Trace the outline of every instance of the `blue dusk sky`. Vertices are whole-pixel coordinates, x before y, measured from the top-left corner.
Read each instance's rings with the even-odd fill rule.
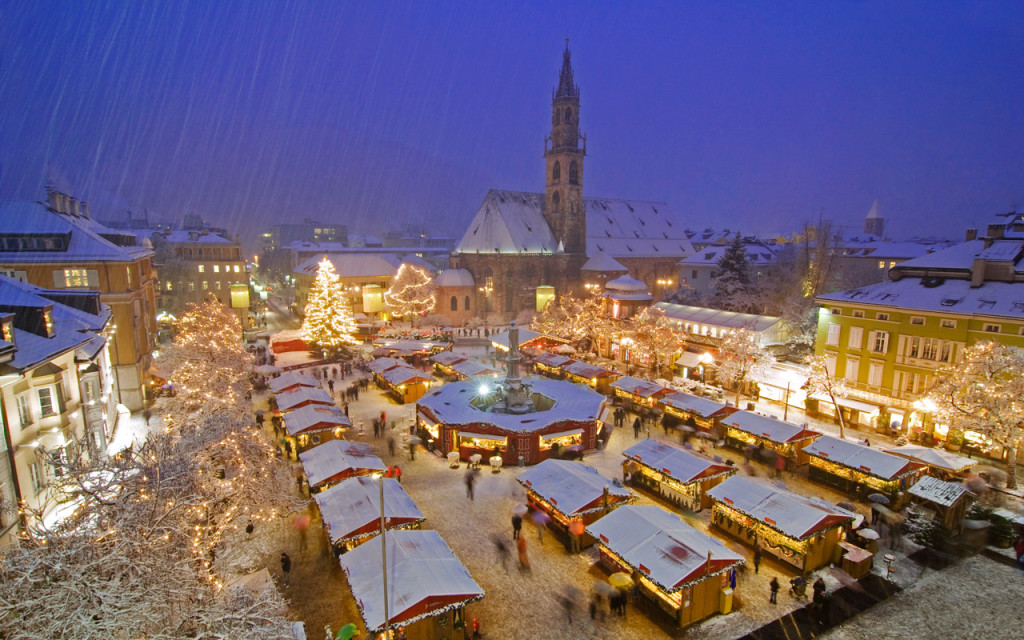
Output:
[[[51,183],[91,202],[94,218],[116,217],[129,207],[172,222],[191,212],[251,239],[260,226],[307,217],[349,225],[350,231],[380,233],[393,224],[415,223],[458,238],[489,188],[543,190],[543,140],[550,127],[550,102],[568,36],[588,153],[583,179],[586,195],[665,201],[686,228],[725,227],[751,233],[791,232],[821,215],[857,229],[875,199],[894,239],[918,235],[960,237],[964,228],[1024,204],[1024,2],[864,1],[808,2],[380,2],[220,0],[70,1],[0,0],[0,200],[41,199]]]

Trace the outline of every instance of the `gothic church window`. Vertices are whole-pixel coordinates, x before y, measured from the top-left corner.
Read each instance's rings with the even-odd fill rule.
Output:
[[[457,296],[452,296],[450,300],[450,307],[452,311],[457,311],[458,302],[457,300]]]
[[[557,161],[555,161],[552,171],[552,180],[557,183],[560,179],[560,174],[561,172],[560,167],[560,163]]]
[[[577,164],[575,160],[573,160],[570,165],[569,172],[569,183],[575,185],[579,184],[578,169]]]
[[[470,296],[466,295],[464,301],[464,310],[468,311],[470,308]]]
[[[552,195],[552,205],[555,209],[559,206],[560,202],[560,196],[558,192],[554,192]]]

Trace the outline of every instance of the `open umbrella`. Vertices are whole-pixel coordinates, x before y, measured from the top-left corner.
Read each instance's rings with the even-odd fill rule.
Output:
[[[599,595],[607,597],[613,596],[616,592],[616,588],[610,584],[606,582],[600,582],[600,581],[594,584],[594,589]]]
[[[522,517],[528,513],[529,509],[526,505],[520,504],[513,507],[512,512],[515,515]]]
[[[351,640],[354,636],[358,629],[353,623],[348,623],[338,630],[335,636],[335,640]]]
[[[868,500],[877,504],[886,505],[890,504],[890,499],[883,494],[879,493],[872,493],[867,496]]]
[[[570,533],[579,536],[583,535],[585,528],[584,524],[580,521],[577,520],[570,523],[568,529]]]
[[[532,516],[533,521],[539,526],[546,525],[551,519],[547,514],[540,510],[534,512]]]
[[[866,540],[878,540],[880,536],[877,531],[869,528],[865,528],[857,531],[857,534],[862,538]]]
[[[784,490],[788,489],[785,483],[781,481],[774,481],[774,486],[780,489]]]
[[[407,442],[411,444],[420,444],[422,443],[422,439],[420,437],[416,436],[412,436],[408,438]]]
[[[633,580],[630,575],[624,572],[617,572],[610,575],[608,581],[614,587],[621,589],[626,589],[633,585]]]
[[[849,511],[855,512],[857,511],[857,507],[851,503],[847,502],[837,502],[836,506]]]

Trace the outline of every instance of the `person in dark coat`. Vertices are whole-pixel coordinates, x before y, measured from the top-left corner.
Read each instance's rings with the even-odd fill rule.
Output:
[[[283,582],[286,587],[290,585],[290,579],[291,561],[290,557],[286,552],[282,552],[280,558],[281,565],[283,573]]]
[[[522,517],[515,513],[512,517],[513,539],[518,539],[519,537],[522,525]]]
[[[769,602],[772,604],[777,604],[777,596],[780,586],[779,582],[777,577],[773,577],[769,584],[770,590],[770,598]]]
[[[755,568],[755,574],[759,573],[759,566],[761,562],[762,556],[761,550],[759,546],[755,548],[753,559],[753,563]]]
[[[634,437],[637,440],[641,427],[641,421],[639,417],[634,419],[633,425]]]

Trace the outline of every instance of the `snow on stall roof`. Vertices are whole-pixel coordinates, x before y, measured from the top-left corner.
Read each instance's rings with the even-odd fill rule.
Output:
[[[373,345],[377,347],[383,347],[398,351],[421,352],[428,352],[440,348],[447,348],[451,343],[447,342],[428,340],[418,340],[395,338],[378,338],[373,341]]]
[[[434,278],[434,284],[438,287],[471,287],[475,286],[475,281],[471,273],[467,269],[461,268],[456,269],[445,269]]]
[[[407,366],[405,361],[399,359],[388,357],[379,357],[368,363],[367,366],[373,373],[380,374],[394,367]]]
[[[749,314],[663,302],[659,302],[652,305],[657,309],[663,312],[668,319],[683,322],[693,322],[733,329],[747,329],[758,332],[764,331],[782,320],[778,317]]]
[[[468,378],[478,376],[493,376],[500,373],[500,371],[487,365],[482,364],[476,361],[467,359],[452,364],[450,368],[460,375]]]
[[[682,521],[678,516],[656,506],[626,505],[612,512],[586,527],[586,532],[593,536],[632,567],[642,572],[663,589],[671,593],[691,582],[721,573],[744,563],[744,558],[726,547],[716,539],[708,536]]]
[[[428,382],[432,381],[433,377],[425,374],[421,371],[408,366],[402,366],[400,367],[395,367],[381,373],[381,377],[391,385],[399,385],[425,381]]]
[[[886,449],[887,452],[896,455],[951,472],[958,473],[976,464],[975,460],[930,447],[908,444],[902,446]]]
[[[684,484],[715,477],[719,475],[735,473],[735,469],[729,465],[717,463],[710,459],[694,453],[672,443],[652,438],[648,438],[634,445],[623,452],[623,456],[662,473]]]
[[[299,459],[302,464],[310,486],[315,487],[342,473],[352,471],[357,473],[378,471],[383,473],[387,468],[380,458],[374,454],[368,444],[341,440],[329,440],[320,445],[299,453]]]
[[[721,420],[721,424],[761,437],[777,443],[786,443],[818,437],[818,433],[796,425],[769,417],[759,415],[755,413],[741,410],[735,412]]]
[[[431,361],[444,366],[449,366],[455,363],[468,359],[467,354],[458,353],[451,351],[442,351],[430,357]]]
[[[568,421],[584,422],[598,419],[604,400],[604,396],[574,383],[532,376],[524,378],[532,387],[533,391],[554,400],[554,405],[548,410],[518,415],[486,412],[473,407],[469,402],[479,394],[479,381],[468,380],[446,384],[430,392],[418,401],[418,406],[428,408],[440,422],[455,426],[465,425],[490,424],[506,431],[522,433],[533,433],[557,423]]]
[[[346,479],[314,496],[332,544],[379,533],[381,511],[379,482],[383,481],[384,504],[383,511],[387,528],[424,521],[425,517],[408,494],[395,478],[373,478],[365,476],[357,476]],[[375,531],[365,531],[369,525],[376,525]]]
[[[837,438],[833,436],[823,435],[804,448],[805,453],[823,458],[835,463],[856,469],[887,480],[892,480],[921,468],[923,465],[880,450]]]
[[[706,492],[715,500],[725,503],[795,539],[803,539],[819,531],[828,529],[853,519],[856,515],[818,497],[807,497],[784,490],[766,482],[748,477],[734,475]]]
[[[292,371],[281,374],[277,377],[270,380],[268,384],[269,388],[274,394],[278,394],[292,387],[301,386],[312,388],[320,388],[319,382],[311,376],[296,371]]]
[[[283,414],[283,420],[290,435],[294,436],[306,432],[334,429],[338,427],[347,428],[352,426],[350,420],[336,406],[318,405],[308,405]]]
[[[611,383],[610,387],[644,398],[655,396],[667,392],[666,388],[649,381],[630,376],[622,376]]]
[[[552,368],[560,368],[568,363],[573,362],[572,358],[559,354],[549,353],[545,353],[534,358],[535,362],[539,363]]]
[[[605,290],[610,290],[626,292],[642,292],[646,293],[648,290],[647,284],[628,275],[624,275],[609,281],[605,284]]]
[[[396,264],[397,260],[377,254],[351,253],[328,253],[326,256],[333,265],[339,277],[343,278],[368,277],[390,277],[395,275],[398,269]],[[318,266],[324,255],[317,255],[308,259],[296,267],[292,273],[310,276],[315,276],[318,270]]]
[[[392,623],[408,624],[431,615],[440,609],[481,599],[485,593],[435,530],[393,530],[386,534],[387,573],[389,613]],[[381,549],[376,544],[363,544],[340,557],[339,562],[347,577],[352,594],[356,601],[368,630],[375,631],[384,626],[383,585],[381,566]],[[416,614],[421,603],[429,607],[424,613]]]
[[[604,252],[598,252],[590,257],[581,268],[581,271],[604,272],[628,272],[628,269],[619,262]]]
[[[974,494],[961,484],[941,480],[932,476],[925,475],[908,490],[910,494],[944,507],[950,507],[965,494],[973,496]]]
[[[572,361],[562,367],[563,371],[570,374],[586,378],[593,378],[604,377],[612,375],[618,375],[616,372],[599,366],[580,361]]]
[[[544,335],[524,327],[518,328],[519,334],[519,346],[521,347],[530,341]],[[510,348],[508,338],[509,334],[508,330],[504,330],[499,333],[492,335],[491,340],[492,344],[500,346],[506,351]]]
[[[896,306],[909,310],[931,311],[946,314],[959,314],[1007,317],[1019,320],[1024,318],[1024,287],[1019,283],[1011,283],[986,281],[981,286],[972,288],[970,280],[948,279],[940,282],[905,276],[901,280],[882,283],[819,296],[817,300],[862,305]]]
[[[609,495],[618,498],[616,501],[632,499],[633,494],[629,490],[604,477],[593,467],[580,462],[550,458],[519,474],[517,481],[525,487],[549,502],[562,513],[571,517],[590,511],[588,508],[602,501],[606,488]]]
[[[275,399],[280,409],[285,412],[290,411],[304,403],[319,404],[323,405],[334,406],[334,400],[323,388],[298,387],[293,390],[278,394],[276,394]]]
[[[668,406],[704,417],[710,417],[722,410],[729,407],[725,404],[683,392],[674,392],[661,398],[659,402]]]

